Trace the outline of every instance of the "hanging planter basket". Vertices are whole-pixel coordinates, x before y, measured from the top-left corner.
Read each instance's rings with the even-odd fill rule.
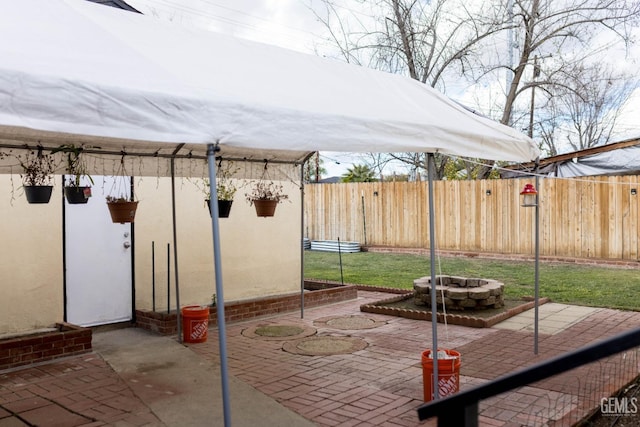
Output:
[[[288,199],[288,195],[283,193],[283,185],[275,182],[269,178],[267,170],[267,161],[265,160],[264,170],[260,179],[254,183],[250,192],[245,194],[246,199],[249,204],[255,206],[256,213],[258,217],[273,217],[277,206],[282,201]]]
[[[127,223],[133,223],[138,203],[138,201],[113,201],[107,203],[112,220],[113,223],[118,223],[122,224]]]
[[[75,187],[76,186],[68,187],[70,186],[64,188],[65,196],[69,204],[86,204],[91,196],[91,187],[87,186]]]
[[[44,150],[42,146],[38,146],[37,150],[31,150],[15,156],[19,163],[21,168],[21,175],[25,196],[29,204],[44,204],[49,203],[53,188],[52,183],[52,175],[55,170],[55,163],[51,154],[44,154]],[[0,153],[0,159],[4,156]]]
[[[26,198],[29,204],[44,204],[49,203],[52,194],[53,186],[28,186],[23,186]]]
[[[256,213],[258,217],[273,217],[275,213],[276,208],[278,204],[278,200],[269,200],[257,199],[252,201],[255,207]]]
[[[218,210],[219,218],[228,218],[230,214],[231,207],[233,202],[233,200],[218,200]],[[210,199],[206,199],[205,202],[209,209],[209,212],[211,216],[211,210]]]

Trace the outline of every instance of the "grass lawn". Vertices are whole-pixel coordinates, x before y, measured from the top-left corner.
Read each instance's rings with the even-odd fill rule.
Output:
[[[548,297],[554,302],[588,306],[613,308],[640,311],[640,270],[616,267],[551,263],[540,262],[540,297]],[[345,283],[412,289],[413,279],[430,275],[429,258],[421,255],[399,254],[388,254],[368,252],[342,253],[342,272]],[[440,257],[436,262],[437,274],[453,275],[494,279],[505,283],[505,292],[507,297],[512,298],[534,295],[534,263],[504,260],[452,257]],[[305,277],[322,280],[341,281],[339,253],[305,251]]]

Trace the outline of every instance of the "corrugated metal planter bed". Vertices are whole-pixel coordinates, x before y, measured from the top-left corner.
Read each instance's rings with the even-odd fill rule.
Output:
[[[311,241],[311,245],[310,249],[317,251],[334,252],[353,253],[361,251],[361,246],[359,242],[346,241],[330,240],[322,240],[318,241]]]

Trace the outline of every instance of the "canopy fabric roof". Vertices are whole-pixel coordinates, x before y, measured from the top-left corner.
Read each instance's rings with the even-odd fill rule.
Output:
[[[46,148],[73,143],[93,153],[116,156],[124,153],[157,159],[166,156],[204,158],[207,144],[218,142],[222,158],[298,163],[314,151],[371,152],[433,152],[495,160],[530,161],[539,156],[534,141],[513,129],[470,112],[433,89],[414,80],[337,61],[182,26],[80,0],[23,0],[6,4],[0,17],[0,84],[0,149],[40,144]],[[135,174],[161,169],[141,161]]]

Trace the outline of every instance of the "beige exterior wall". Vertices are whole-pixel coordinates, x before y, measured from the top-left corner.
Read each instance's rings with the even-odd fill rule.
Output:
[[[301,258],[300,209],[301,200],[299,187],[293,183],[282,182],[290,199],[279,204],[273,218],[258,218],[253,207],[246,202],[244,195],[250,187],[241,188],[237,191],[229,218],[220,219],[220,243],[225,301],[235,301],[299,291]],[[171,243],[171,264],[170,281],[171,307],[175,309],[175,283],[173,261],[173,246],[171,204],[171,183],[169,178],[144,178],[136,181],[136,193],[140,201],[136,217],[135,229],[136,263],[136,307],[143,309],[152,309],[152,242],[155,241],[156,310],[167,309],[167,243]],[[209,304],[215,288],[211,226],[211,219],[204,202],[204,196],[193,183],[186,179],[176,178],[176,203],[180,298],[181,306]]]
[[[0,334],[14,333],[52,326],[64,318],[62,217],[62,186],[57,182],[50,204],[29,205],[23,195],[19,176],[0,175],[0,186],[6,190],[0,200],[0,232],[3,244],[0,252]],[[279,204],[274,218],[258,218],[253,207],[245,201],[244,193],[249,191],[249,187],[238,189],[229,218],[220,219],[222,265],[225,301],[236,301],[294,292],[300,290],[300,209],[301,203],[299,187],[291,182],[282,182],[290,200]],[[155,240],[156,273],[156,310],[166,310],[167,280],[167,243],[171,243],[171,307],[175,309],[175,278],[174,273],[170,178],[150,178],[135,179],[137,196],[140,201],[135,222],[135,259],[136,307],[143,309],[152,309],[152,275],[151,242]],[[176,178],[179,263],[181,305],[209,304],[215,289],[212,246],[211,221],[201,193],[188,179]],[[11,199],[14,187],[15,199]]]
[[[0,199],[0,234],[2,241],[0,252],[0,334],[20,332],[52,326],[63,319],[63,277],[61,184],[56,185],[49,204],[29,205],[24,196],[19,175],[0,175],[0,187],[4,190]]]

